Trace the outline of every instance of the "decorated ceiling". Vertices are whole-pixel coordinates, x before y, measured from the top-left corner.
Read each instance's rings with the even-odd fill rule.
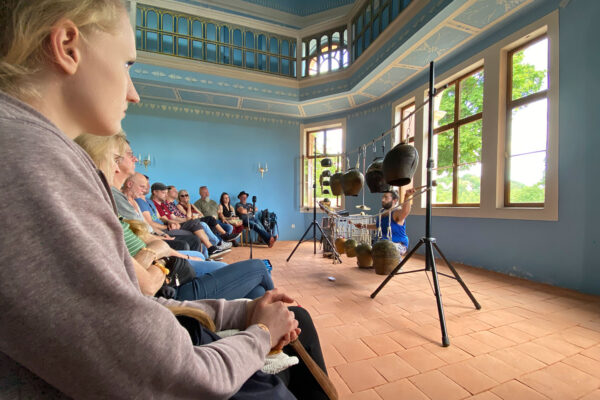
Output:
[[[526,12],[528,6],[544,0],[414,0],[411,18],[405,21],[395,21],[350,68],[315,78],[294,79],[274,76],[191,60],[182,60],[163,55],[139,53],[131,74],[143,102],[156,104],[209,106],[223,109],[258,112],[299,119],[314,117],[354,109],[378,100],[397,89],[426,68],[430,61],[438,61],[450,55],[460,47],[502,22],[517,14]],[[351,0],[285,0],[243,0],[244,2],[299,15],[350,4]]]

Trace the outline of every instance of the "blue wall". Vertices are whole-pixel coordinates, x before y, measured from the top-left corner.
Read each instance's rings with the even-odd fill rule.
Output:
[[[245,114],[210,112],[203,108],[203,113],[184,112],[182,107],[172,112],[149,108],[132,105],[123,124],[134,152],[144,154],[151,153],[157,162],[146,170],[138,165],[137,170],[150,176],[152,182],[158,181],[188,190],[192,201],[199,199],[198,188],[202,185],[208,186],[212,198],[218,202],[221,191],[229,192],[232,203],[237,202],[237,195],[242,189],[253,195],[257,196],[257,207],[277,212],[281,239],[294,241],[305,224],[298,210],[298,186],[292,176],[297,176],[298,162],[299,122],[283,119]],[[263,166],[266,161],[269,169],[262,180],[257,170],[259,161]],[[291,229],[292,224],[296,225],[296,229]]]

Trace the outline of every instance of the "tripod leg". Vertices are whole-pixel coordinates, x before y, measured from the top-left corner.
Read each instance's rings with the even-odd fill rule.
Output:
[[[291,258],[310,230],[314,221],[307,229],[289,256],[286,260],[287,263]]]
[[[337,251],[329,239],[324,233],[322,229],[318,223],[316,223],[316,226],[319,230],[322,236],[322,238],[324,238],[332,249],[333,250],[334,258],[338,260],[341,264],[342,263],[338,253],[337,252]]]
[[[461,286],[469,297],[473,303],[476,309],[481,309],[481,305],[477,301],[453,266],[447,259],[435,242],[433,245],[442,258],[450,269]]]
[[[395,270],[391,271],[387,277],[380,285],[369,297],[374,298],[392,278],[412,256],[420,246],[424,243],[422,238],[418,243],[406,256],[394,269]]]
[[[433,249],[431,241],[426,241],[426,265],[429,267],[428,270],[431,270],[434,284],[434,287],[437,304],[441,330],[442,336],[442,345],[445,347],[449,346],[449,340],[447,332],[442,300],[441,296],[441,292],[439,286],[438,276],[434,258]]]

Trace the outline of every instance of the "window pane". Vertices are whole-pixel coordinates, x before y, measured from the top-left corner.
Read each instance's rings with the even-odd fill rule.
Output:
[[[188,33],[188,22],[187,18],[181,17],[178,18],[177,28],[177,32],[183,34],[187,35]]]
[[[192,57],[195,59],[203,59],[203,42],[197,41],[193,41],[192,44]]]
[[[188,39],[178,38],[178,41],[177,54],[181,56],[188,57]]]
[[[254,69],[255,67],[255,61],[254,52],[246,52],[246,61],[245,59],[246,67],[249,68]]]
[[[436,204],[448,204],[452,203],[452,187],[453,185],[452,168],[447,168],[439,170],[433,170],[433,179],[436,180],[437,186],[434,187],[433,192],[434,190],[433,201]]]
[[[547,99],[540,99],[540,100],[518,107],[512,110],[510,132],[510,155],[516,155],[536,151],[542,151],[546,150],[547,142],[548,121],[547,108]]]
[[[192,25],[192,33],[194,37],[201,38],[203,37],[202,27],[202,23],[198,21],[194,21]]]
[[[267,69],[267,56],[263,54],[258,54],[258,69],[264,71],[268,70]]]
[[[258,42],[257,49],[259,50],[266,51],[267,49],[267,40],[265,35],[264,34],[260,34],[258,37]]]
[[[343,67],[347,67],[349,64],[349,54],[347,50],[345,48],[342,53],[342,57]]]
[[[548,89],[548,40],[546,38],[527,47],[517,52],[512,55],[512,99],[514,100],[544,90]]]
[[[379,36],[380,30],[380,17],[378,16],[373,22],[373,40],[374,40]]]
[[[459,85],[460,98],[459,101],[459,119],[463,118],[482,112],[483,106],[483,95],[484,71],[480,71],[462,80]]]
[[[458,170],[458,204],[471,204],[475,203],[479,205],[480,201],[481,169],[481,163],[474,164],[460,166]]]
[[[348,42],[347,37],[348,34],[347,29],[344,29],[343,34],[343,46],[346,47],[347,47]]]
[[[438,94],[434,99],[434,104],[437,108],[434,108],[434,127],[443,126],[454,121],[455,97],[455,89],[453,85],[443,91],[442,94]],[[439,100],[439,108],[437,106]]]
[[[291,63],[291,76],[296,77],[296,63],[297,62],[293,61]]]
[[[238,49],[234,49],[233,52],[233,64],[237,66],[242,66],[243,64],[242,54],[242,50]]]
[[[327,154],[342,154],[342,128],[339,129],[332,129],[327,131],[327,139],[326,148]]]
[[[357,33],[361,33],[363,29],[363,14],[361,14],[358,19],[357,22],[357,26],[358,28]]]
[[[216,56],[216,45],[214,44],[206,44],[206,60],[208,61],[215,62],[217,61]]]
[[[296,56],[296,43],[294,42],[292,42],[292,48],[291,57],[295,58]]]
[[[287,40],[283,40],[281,46],[281,55],[285,56],[289,56],[290,54],[289,45],[289,41]],[[303,46],[304,48],[304,43]]]
[[[158,34],[157,34],[153,32],[147,32],[146,35],[146,50],[151,51],[158,51]]]
[[[207,39],[212,41],[216,41],[216,28],[214,24],[208,23],[210,24],[206,24],[206,37]]]
[[[454,142],[454,130],[448,130],[434,135],[433,140],[433,147],[436,154],[437,167],[442,168],[452,166],[453,162]]]
[[[225,26],[222,26],[220,29],[220,34],[219,41],[222,43],[230,43],[229,32],[229,28]]]
[[[272,72],[278,73],[279,71],[279,58],[274,56],[269,56],[269,71]]]
[[[271,37],[269,43],[269,52],[275,54],[279,54],[279,44],[277,38]]]
[[[166,53],[173,54],[173,49],[174,45],[173,36],[169,35],[161,35],[162,39],[162,47],[161,52]]]
[[[415,132],[415,116],[413,115],[402,122],[401,127],[401,140],[402,138],[406,141],[414,140]],[[415,107],[414,102],[412,105],[405,107],[402,111],[401,119],[405,119],[415,111]]]
[[[140,8],[136,8],[136,26],[143,26],[142,14],[142,10]]]
[[[370,4],[366,7],[365,11],[364,15],[365,15],[364,19],[365,21],[365,25],[369,24],[371,19],[371,6]]]
[[[143,49],[142,36],[142,31],[139,29],[137,29],[136,32],[136,49]]]
[[[308,139],[308,150],[309,148],[308,155],[310,156],[315,155],[315,137],[316,139],[316,155],[320,155],[324,154],[325,135],[325,131],[317,131],[315,132],[310,132]]]
[[[230,64],[230,48],[227,46],[220,46],[219,50],[220,54],[220,63],[225,64]]]
[[[254,49],[255,46],[254,41],[254,34],[251,32],[246,32],[245,45],[246,48],[250,49]]]
[[[329,53],[327,53],[319,57],[319,65],[320,63],[319,72],[321,73],[328,72],[329,70]]]
[[[173,19],[173,17],[169,14],[163,14],[162,17],[162,29],[163,31],[174,32]]]
[[[392,8],[392,12],[391,19],[393,20],[399,14],[400,10],[400,0],[393,0]]]
[[[545,182],[546,152],[530,154],[510,158],[510,203],[543,203],[545,199]]]
[[[290,75],[290,61],[285,59],[282,59],[281,62],[281,73],[285,75]]]
[[[237,29],[235,29],[233,35],[233,44],[237,46],[241,47],[243,46],[242,35],[241,30]]]
[[[373,0],[373,14],[376,14],[379,9],[380,4],[380,0]]]
[[[370,27],[366,29],[364,36],[364,49],[368,48],[371,42],[371,31]]]
[[[383,9],[381,17],[381,31],[384,31],[387,27],[389,23],[389,7],[387,6]]]
[[[152,11],[148,11],[147,16],[147,21],[146,26],[151,29],[158,29],[158,18],[156,12]]]
[[[481,161],[482,141],[482,120],[480,119],[468,124],[463,125],[459,127],[459,151],[458,160],[459,164],[472,163]]]

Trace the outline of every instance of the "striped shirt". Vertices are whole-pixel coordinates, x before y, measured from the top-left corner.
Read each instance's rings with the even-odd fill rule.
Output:
[[[133,257],[142,249],[146,247],[146,244],[137,236],[133,232],[130,228],[130,226],[126,221],[120,220],[123,229],[124,235],[125,243],[130,254]]]

